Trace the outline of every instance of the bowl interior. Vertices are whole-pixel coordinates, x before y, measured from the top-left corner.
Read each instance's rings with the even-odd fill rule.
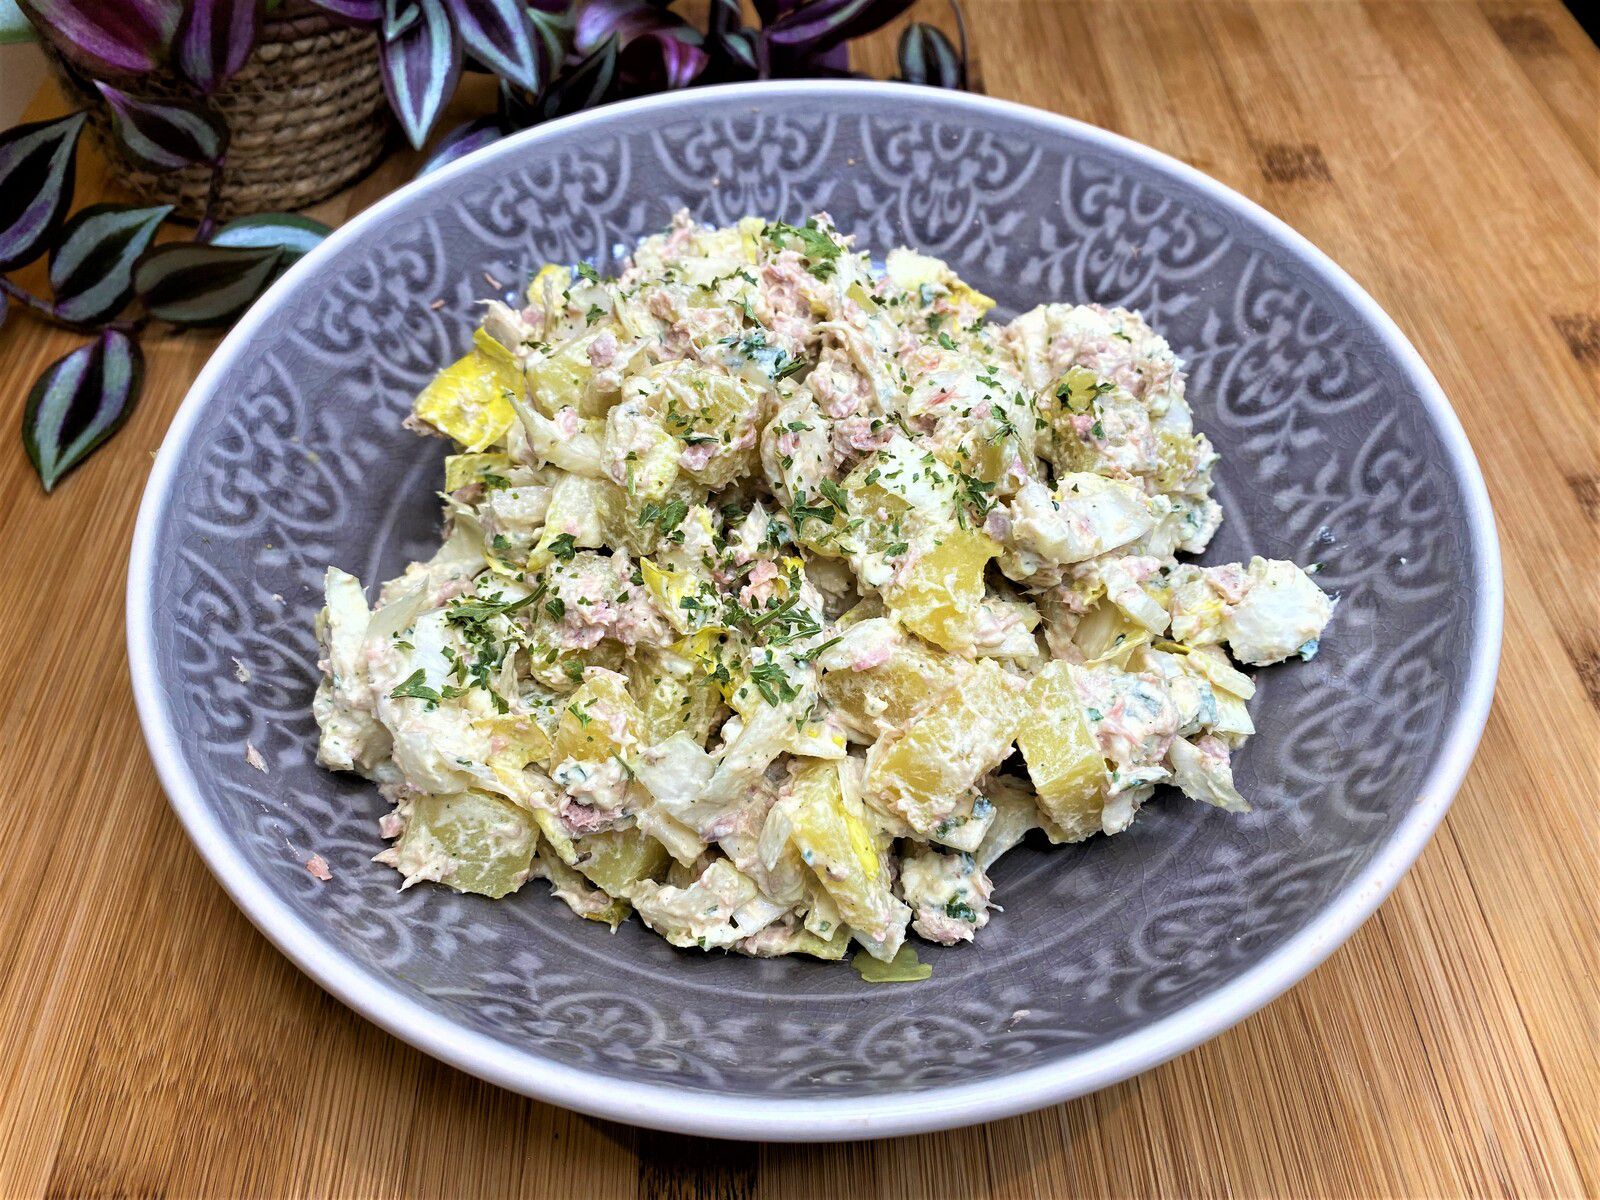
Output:
[[[1406,816],[1462,703],[1481,572],[1462,484],[1412,373],[1374,322],[1298,243],[1158,160],[1044,117],[885,88],[746,91],[604,114],[506,145],[422,186],[294,272],[226,348],[197,416],[179,431],[175,471],[155,522],[148,600],[158,707],[194,788],[245,862],[348,969],[512,1050],[602,1075],[749,1098],[856,1098],[982,1081],[1065,1059],[1179,1012],[1256,964],[1313,920],[1383,846]],[[327,563],[377,582],[437,544],[440,445],[399,427],[412,397],[436,369],[468,347],[478,297],[518,290],[542,261],[611,261],[682,208],[705,221],[827,212],[877,254],[902,243],[943,257],[1011,314],[1050,299],[1138,307],[1186,360],[1196,421],[1221,450],[1218,495],[1228,515],[1208,561],[1263,555],[1321,562],[1341,605],[1315,662],[1260,672],[1259,733],[1238,758],[1239,785],[1256,810],[1235,817],[1165,794],[1122,836],[1058,850],[1025,845],[994,870],[1000,912],[970,948],[919,948],[935,975],[919,987],[869,987],[846,966],[677,952],[631,921],[615,934],[573,916],[538,884],[499,904],[425,885],[399,894],[394,873],[372,863],[382,802],[369,785],[315,767],[313,616]],[[334,879],[319,884],[303,866],[313,852],[326,858]],[[245,765],[247,742],[267,759],[267,775]]]

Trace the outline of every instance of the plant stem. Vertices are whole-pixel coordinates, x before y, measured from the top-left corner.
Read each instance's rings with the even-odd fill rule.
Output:
[[[215,212],[220,199],[226,156],[224,155],[214,163],[202,216],[197,226],[194,241],[202,243],[208,241],[216,225]]]
[[[17,302],[33,311],[43,319],[66,329],[85,334],[97,334],[107,328],[130,334],[137,332],[142,322],[126,321],[109,321],[96,324],[76,321],[61,315],[54,304],[26,290],[4,276],[0,276],[0,290]]]

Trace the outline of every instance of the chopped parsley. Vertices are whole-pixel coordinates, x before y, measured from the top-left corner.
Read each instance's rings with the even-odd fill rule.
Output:
[[[388,695],[393,699],[410,698],[426,701],[430,708],[435,707],[440,699],[439,693],[434,689],[426,685],[426,670],[419,668]]]

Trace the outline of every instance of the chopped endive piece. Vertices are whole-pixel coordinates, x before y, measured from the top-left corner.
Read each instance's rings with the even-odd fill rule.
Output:
[[[507,455],[500,453],[465,453],[447,456],[445,460],[445,492],[452,492],[478,482],[504,475],[511,468],[511,461]]]
[[[886,273],[895,286],[906,292],[915,292],[927,285],[944,290],[955,303],[971,307],[979,316],[995,306],[995,301],[962,281],[946,263],[939,259],[903,248],[890,251],[885,260]]]
[[[848,926],[839,925],[830,936],[824,937],[803,927],[790,927],[774,924],[735,945],[740,952],[756,957],[776,957],[789,954],[803,954],[826,961],[836,961],[843,958],[850,945],[851,935]],[[863,952],[862,957],[871,958]]]
[[[491,751],[486,760],[488,766],[505,787],[514,794],[521,790],[524,774],[530,766],[544,769],[552,765],[553,742],[550,735],[532,716],[507,713],[480,718],[473,723],[491,733]]]
[[[531,814],[499,798],[476,792],[415,797],[403,833],[398,842],[378,857],[404,874],[406,887],[420,879],[439,881],[456,890],[497,898],[518,889],[526,879],[540,833]]]
[[[1038,807],[1073,840],[1079,840],[1099,831],[1103,789],[1107,779],[1107,766],[1088,724],[1072,678],[1073,667],[1062,660],[1046,664],[1028,686],[1027,712],[1016,738],[1036,790]]]
[[[890,962],[883,962],[863,950],[854,956],[852,964],[866,983],[888,983],[921,982],[931,977],[932,967],[919,961],[915,948],[909,943],[902,945]]]
[[[571,268],[553,263],[545,263],[532,277],[527,288],[526,297],[530,304],[543,305],[551,294],[558,298],[564,292],[570,289],[573,282]]]
[[[639,647],[626,664],[630,692],[640,711],[639,739],[646,745],[658,745],[677,732],[686,732],[701,746],[711,734],[720,702],[720,693],[698,668],[695,660],[667,648]]]
[[[1172,782],[1189,797],[1231,812],[1249,812],[1251,807],[1234,786],[1227,748],[1214,739],[1203,738],[1194,743],[1181,738],[1173,740],[1168,753],[1168,761],[1172,768]]]
[[[1102,601],[1080,620],[1072,638],[1089,665],[1110,665],[1125,670],[1135,649],[1152,641],[1149,631],[1131,618],[1117,605],[1109,601]]]
[[[533,819],[543,837],[539,852],[541,856],[548,857],[552,855],[568,866],[575,864],[578,857],[578,851],[573,838],[567,833],[558,816],[546,807],[535,807],[532,811]]]
[[[578,853],[576,868],[593,883],[609,894],[620,895],[639,880],[657,878],[668,862],[668,852],[659,841],[634,828],[626,828],[595,833],[574,840]]]
[[[562,476],[553,489],[544,529],[539,541],[529,556],[528,570],[537,570],[560,558],[569,558],[576,549],[593,549],[626,543],[620,532],[624,528],[623,510],[624,496],[620,489],[607,480],[575,475]]]
[[[915,831],[926,836],[956,809],[976,782],[1005,758],[1024,716],[1025,684],[990,660],[981,660],[971,673],[928,706],[907,727],[886,734],[868,749],[863,790],[875,803],[902,816]]]
[[[829,761],[806,765],[795,772],[779,802],[792,826],[791,838],[802,858],[830,896],[846,923],[873,936],[882,936],[896,918],[899,906],[892,894],[888,872],[857,802],[843,791],[837,766]]]
[[[755,883],[724,858],[711,863],[699,877],[686,887],[659,884],[646,879],[633,886],[628,897],[647,926],[679,947],[724,948],[755,934],[773,922],[784,911],[763,898]]]
[[[971,651],[975,641],[978,612],[985,593],[984,572],[987,562],[1001,551],[998,543],[981,532],[952,525],[924,554],[914,559],[902,578],[885,586],[882,594],[891,614],[903,626],[936,645],[953,652]]]
[[[511,397],[519,396],[524,385],[520,370],[500,357],[475,349],[442,371],[417,397],[412,410],[416,418],[452,438],[470,452],[479,452],[502,440],[516,418]]]
[[[1224,651],[1218,646],[1187,647],[1174,642],[1158,642],[1155,649],[1183,655],[1185,667],[1205,679],[1216,689],[1226,692],[1242,700],[1247,700],[1254,696],[1257,687],[1250,677],[1231,666]]]
[[[638,565],[646,587],[669,622],[680,634],[691,634],[710,627],[721,631],[721,606],[718,589],[711,581],[691,571],[666,564],[659,565],[649,558],[641,558]]]

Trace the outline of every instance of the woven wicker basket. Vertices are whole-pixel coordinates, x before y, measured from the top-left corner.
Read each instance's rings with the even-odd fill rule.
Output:
[[[230,123],[231,134],[218,211],[220,217],[301,208],[330,195],[369,170],[382,155],[393,123],[383,90],[374,32],[342,26],[309,6],[292,0],[263,22],[255,52],[237,74],[211,98]],[[91,126],[117,181],[142,199],[175,204],[182,215],[199,217],[211,177],[207,167],[155,175],[128,161],[117,144],[106,109],[84,79],[52,53],[58,77],[69,96],[89,109]],[[140,79],[131,90],[143,97],[180,96],[186,91],[173,75],[158,73]]]

